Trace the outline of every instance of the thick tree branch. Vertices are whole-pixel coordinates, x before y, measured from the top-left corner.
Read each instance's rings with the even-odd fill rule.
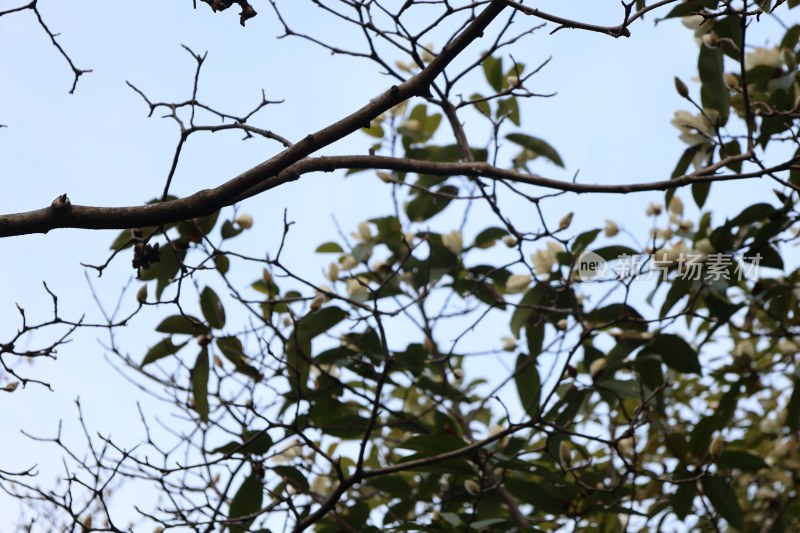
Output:
[[[5,237],[46,232],[59,228],[118,229],[134,227],[156,226],[209,214],[218,209],[295,180],[304,174],[320,171],[330,172],[340,169],[381,169],[446,176],[466,175],[517,182],[565,192],[618,194],[675,189],[695,184],[758,178],[774,173],[788,170],[796,165],[796,158],[769,168],[740,173],[716,174],[725,166],[749,159],[752,155],[747,153],[723,159],[711,166],[670,180],[615,185],[587,184],[563,181],[496,167],[484,162],[469,162],[449,163],[378,156],[335,156],[303,159],[275,175],[271,175],[267,163],[257,166],[217,189],[200,191],[191,196],[173,201],[134,207],[97,207],[55,203],[49,207],[34,211],[0,216],[0,237]],[[256,182],[253,187],[232,197],[227,194],[228,186],[235,182]]]

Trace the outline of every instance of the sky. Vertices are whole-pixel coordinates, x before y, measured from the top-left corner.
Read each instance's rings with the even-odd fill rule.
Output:
[[[94,70],[81,78],[73,95],[71,73],[29,10],[0,19],[0,123],[9,127],[0,129],[0,213],[40,209],[65,192],[75,204],[112,206],[137,205],[160,194],[179,133],[173,121],[150,116],[143,100],[124,83],[130,81],[155,101],[177,101],[189,98],[195,62],[180,44],[208,55],[201,74],[200,100],[232,114],[245,114],[260,100],[262,88],[269,100],[285,100],[260,112],[255,123],[295,140],[350,113],[394,83],[364,59],[334,55],[298,38],[277,39],[282,30],[266,2],[254,2],[259,15],[242,28],[234,11],[214,15],[205,4],[193,11],[191,2],[120,2],[39,0],[42,15],[78,67]],[[684,147],[670,123],[675,110],[688,107],[674,90],[673,77],[678,75],[696,95],[696,46],[689,31],[676,20],[654,25],[652,17],[633,27],[629,40],[567,29],[548,36],[551,26],[536,32],[513,50],[516,59],[531,66],[553,59],[533,81],[531,90],[558,95],[524,103],[522,131],[545,139],[558,149],[567,166],[563,171],[541,160],[533,168],[549,177],[592,183],[620,183],[667,179]],[[39,463],[43,482],[58,471],[59,460],[52,446],[30,442],[18,429],[40,436],[53,436],[61,419],[75,443],[75,398],[80,396],[88,420],[97,428],[134,444],[138,438],[136,400],[153,409],[158,405],[142,395],[106,361],[103,331],[83,331],[59,350],[59,361],[38,363],[23,370],[52,384],[54,392],[34,385],[0,396],[1,469],[11,470]],[[127,259],[116,262],[100,279],[80,263],[103,263],[116,231],[56,230],[49,234],[0,239],[0,342],[20,326],[15,303],[25,308],[31,321],[49,316],[52,308],[41,282],[58,295],[62,316],[99,318],[89,283],[103,305],[113,308],[124,286],[123,309],[134,310],[136,288]],[[241,204],[240,209],[254,215],[255,227],[239,243],[257,255],[278,245],[284,208],[295,223],[287,255],[301,270],[317,274],[328,262],[310,253],[318,243],[337,238],[332,216],[349,232],[358,222],[388,212],[386,188],[364,172],[348,178],[329,174],[312,175]],[[238,133],[197,134],[186,147],[172,187],[179,196],[215,186],[275,154],[280,147],[272,141],[241,141]],[[545,213],[553,221],[574,210],[573,227],[590,229],[608,218],[641,234],[643,211],[649,201],[662,201],[661,193],[634,196],[568,197],[545,205]],[[357,41],[306,1],[280,1],[291,27],[346,45]],[[616,24],[622,19],[617,1],[582,0],[571,2],[542,2],[543,9],[599,24]],[[708,203],[718,212],[731,214],[759,198],[769,199],[770,189],[751,184],[714,185]],[[145,353],[140,339],[161,317],[151,312],[119,335],[133,354]],[[358,135],[327,149],[324,153],[364,153],[370,139]],[[16,516],[15,503],[0,495],[0,525]],[[0,0],[0,11],[17,6],[19,2]],[[480,41],[467,49],[471,57],[482,49]],[[244,281],[254,273],[242,270]]]

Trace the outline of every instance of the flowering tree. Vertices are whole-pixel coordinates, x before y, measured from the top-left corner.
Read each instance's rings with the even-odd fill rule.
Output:
[[[603,531],[685,529],[800,530],[798,484],[800,273],[789,252],[798,242],[800,88],[797,65],[800,26],[786,24],[798,2],[731,2],[716,0],[623,1],[616,26],[565,18],[513,0],[466,2],[311,2],[362,39],[359,48],[342,48],[327,35],[308,34],[284,13],[284,2],[270,1],[259,15],[250,3],[203,0],[216,12],[239,5],[242,25],[255,16],[275,17],[288,37],[362,59],[393,79],[391,87],[348,115],[296,141],[253,124],[267,97],[243,117],[215,109],[196,98],[204,56],[192,52],[198,70],[190,100],[164,103],[131,84],[150,110],[173,118],[181,133],[163,190],[151,203],[126,207],[78,206],[65,193],[40,210],[0,216],[0,237],[12,237],[67,228],[120,229],[107,262],[87,268],[100,274],[116,263],[131,261],[140,282],[131,314],[107,316],[108,348],[132,378],[183,416],[181,429],[153,430],[144,413],[142,442],[135,450],[88,430],[82,451],[53,438],[69,468],[61,486],[43,486],[28,472],[0,471],[1,486],[41,515],[31,528],[118,531],[134,528],[252,531],[260,530]],[[571,30],[632,39],[645,18],[682,20],[697,40],[698,89],[675,78],[675,88],[689,110],[676,112],[673,122],[686,146],[676,165],[651,182],[592,184],[546,177],[549,169],[566,166],[557,149],[522,125],[521,107],[538,95],[531,87],[539,68],[522,63],[525,40],[545,21],[551,33]],[[319,170],[375,175],[393,199],[393,211],[362,222],[336,240],[313,244],[325,276],[307,276],[283,255],[293,225],[287,218],[278,248],[258,251],[237,247],[241,234],[258,231],[258,220],[239,207],[249,199]],[[229,130],[278,144],[273,157],[218,185],[178,199],[169,192],[183,150],[197,132]],[[543,207],[579,194],[596,196],[663,190],[664,201],[640,206],[652,228],[627,233],[601,215],[590,227],[577,228],[571,212],[550,220]],[[58,316],[50,321],[26,323],[0,346],[6,391],[42,383],[10,362],[17,357],[47,356],[88,323]],[[704,205],[713,183],[749,179],[775,188],[775,199],[731,214]],[[116,513],[134,506],[114,490],[131,485],[162,496],[155,508],[140,508],[134,526],[119,523]],[[148,346],[120,346],[118,329],[147,315],[160,317]],[[774,20],[784,30],[765,46],[752,46],[747,36]],[[67,327],[65,334],[32,351],[21,340],[43,330]],[[365,143],[362,152],[320,156],[321,151],[350,136]],[[33,3],[0,14],[32,10],[79,80],[81,75]],[[257,265],[257,280],[233,275],[233,264]],[[698,218],[688,216],[690,201],[699,208]]]

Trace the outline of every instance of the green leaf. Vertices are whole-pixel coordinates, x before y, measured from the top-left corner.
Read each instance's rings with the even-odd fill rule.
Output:
[[[520,125],[520,113],[517,98],[512,96],[506,99],[499,100],[496,115],[498,119],[505,116],[514,124],[518,126]]]
[[[226,358],[233,363],[237,371],[259,382],[263,377],[259,371],[248,362],[248,358],[244,352],[242,343],[237,337],[229,336],[217,338],[216,342],[217,346]]]
[[[702,371],[697,352],[684,340],[676,335],[668,334],[659,334],[654,337],[649,346],[652,351],[659,354],[666,365],[679,372],[688,373],[696,373],[700,374]]]
[[[419,195],[406,205],[405,211],[410,220],[416,222],[422,222],[430,219],[446,208],[452,200],[458,196],[459,189],[451,185],[445,185],[436,189],[435,194],[421,192]]]
[[[691,188],[692,195],[698,208],[702,208],[709,194],[711,186],[711,183],[694,183]]]
[[[543,140],[535,137],[520,133],[516,133],[505,136],[508,140],[529,150],[548,159],[557,165],[563,168],[564,164],[560,156],[553,147]]]
[[[540,394],[541,385],[539,375],[536,366],[536,358],[527,354],[521,353],[517,358],[514,378],[521,403],[524,410],[532,417],[536,416],[539,408]]]
[[[190,377],[194,402],[194,409],[199,414],[202,421],[208,422],[209,409],[208,394],[208,386],[210,367],[208,350],[207,347],[203,347],[198,356],[194,366],[190,372]]]
[[[530,355],[535,358],[542,352],[545,335],[545,325],[544,321],[535,321],[531,320],[525,325],[527,343]]]
[[[252,472],[242,483],[236,493],[230,505],[228,516],[230,520],[234,520],[251,515],[257,512],[261,509],[263,498],[263,484],[256,472]],[[238,524],[230,524],[227,530],[231,533],[243,533],[249,530],[249,526],[253,523],[253,518],[241,520]]]
[[[722,46],[714,48],[706,46],[701,46],[698,61],[698,67],[701,83],[701,99],[703,107],[717,110],[720,114],[720,122],[717,126],[722,126],[727,122],[730,106],[730,92],[724,82],[724,60]]]
[[[243,228],[235,226],[230,220],[226,220],[223,224],[221,228],[220,232],[222,239],[228,239],[236,236],[242,233],[244,230]]]
[[[190,315],[173,315],[164,319],[156,328],[157,332],[173,334],[183,334],[196,336],[209,333],[209,328],[203,324],[200,320]]]
[[[571,251],[575,254],[581,252],[587,248],[597,237],[602,230],[600,229],[595,229],[583,233],[577,236],[574,240],[571,246]]]
[[[496,242],[498,240],[508,235],[508,231],[502,228],[496,227],[489,227],[478,234],[475,239],[474,245],[475,247],[484,249],[492,247]]]
[[[332,242],[326,242],[317,247],[315,251],[317,253],[343,253],[344,251],[338,243]]]
[[[715,475],[703,477],[701,481],[703,492],[718,513],[733,527],[740,531],[744,531],[744,515],[735,493],[728,482],[724,479]]]
[[[676,492],[669,497],[673,510],[678,518],[682,520],[686,518],[692,510],[692,505],[697,493],[696,487],[694,481],[690,481],[679,484]]]
[[[176,345],[172,341],[171,337],[166,337],[149,349],[142,362],[141,365],[143,367],[164,357],[175,354],[189,342],[188,340]]]
[[[200,298],[200,305],[203,315],[211,327],[215,329],[220,329],[224,327],[226,318],[224,308],[218,296],[210,287],[206,287],[201,293]]]
[[[329,330],[345,319],[348,315],[347,311],[336,306],[328,306],[304,316],[298,323],[297,330],[299,336],[309,340]]]
[[[483,70],[487,81],[494,90],[498,92],[502,90],[503,80],[503,76],[502,59],[489,56],[487,56],[482,63]]]
[[[738,469],[745,472],[755,473],[762,469],[768,469],[769,467],[765,461],[760,457],[745,451],[733,450],[725,450],[720,455],[715,462],[719,468]]]
[[[800,379],[795,378],[793,391],[787,406],[787,427],[795,434],[800,428]]]
[[[638,255],[639,252],[629,247],[617,245],[613,245],[593,250],[593,252],[607,261],[615,260],[622,256],[633,256]]]
[[[214,261],[216,269],[222,274],[227,274],[230,268],[230,261],[227,256],[222,254],[214,256]]]

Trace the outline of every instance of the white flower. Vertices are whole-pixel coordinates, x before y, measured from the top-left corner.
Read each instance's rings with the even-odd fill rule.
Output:
[[[619,227],[613,220],[607,219],[605,221],[605,227],[604,232],[607,237],[613,237],[619,233]]]
[[[723,449],[723,439],[721,434],[717,433],[710,443],[708,447],[708,451],[709,455],[715,458],[719,456]]]
[[[713,18],[706,18],[701,15],[689,15],[691,16],[682,17],[681,21],[683,25],[689,29],[694,30],[696,39],[701,37],[712,29],[713,25]]]
[[[560,245],[553,241],[548,241],[546,249],[537,250],[531,257],[535,270],[537,274],[546,274],[550,272],[557,259],[557,254],[563,251]]]
[[[663,208],[660,204],[653,202],[651,202],[648,206],[646,213],[647,216],[657,216],[661,214]]]
[[[367,292],[367,288],[366,283],[361,282],[358,278],[350,278],[346,280],[346,285],[348,293],[351,298],[354,298],[359,295]]]
[[[683,203],[678,196],[673,196],[670,201],[668,208],[669,212],[676,215],[681,216],[683,215],[684,207]]]
[[[757,48],[745,55],[745,69],[748,70],[758,66],[767,66],[775,68],[781,68],[783,64],[781,52],[777,46],[772,48]]]
[[[532,276],[525,274],[516,274],[511,276],[507,279],[506,286],[506,291],[512,294],[521,292],[525,290],[530,284],[532,280]]]
[[[445,247],[454,254],[459,255],[463,250],[463,237],[461,231],[455,230],[443,235],[442,236],[442,242]]]
[[[357,236],[363,241],[370,241],[373,237],[370,226],[367,221],[363,221],[358,224],[358,232]]]
[[[634,450],[635,445],[635,441],[633,437],[628,437],[620,439],[617,443],[617,446],[620,452],[627,457],[632,457]]]
[[[713,118],[712,111],[706,109],[705,114],[701,113],[694,115],[687,111],[683,110],[675,111],[675,116],[671,123],[681,131],[680,139],[690,146],[694,146],[704,144],[708,144],[714,133],[714,129],[713,125],[706,116]]]
[[[311,311],[315,311],[321,308],[321,307],[325,301],[325,297],[323,295],[319,294],[318,293],[312,300],[309,307]]]

